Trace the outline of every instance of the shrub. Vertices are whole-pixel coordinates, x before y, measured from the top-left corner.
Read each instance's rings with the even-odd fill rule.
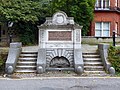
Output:
[[[110,46],[109,50],[108,51],[108,55],[109,61],[110,61],[112,65],[118,73],[119,71],[120,73],[120,47],[118,47]]]
[[[7,58],[7,54],[0,54],[0,72],[4,72],[5,68],[5,63]]]

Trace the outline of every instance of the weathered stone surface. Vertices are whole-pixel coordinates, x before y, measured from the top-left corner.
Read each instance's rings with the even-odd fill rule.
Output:
[[[37,69],[37,71],[39,74],[44,73],[43,67],[42,66],[38,66]]]
[[[81,49],[75,49],[74,52],[74,63],[75,71],[80,74],[84,73],[83,72],[83,67],[84,65],[83,60],[82,53]]]
[[[103,62],[103,64],[105,68],[105,70],[109,72],[110,73],[114,73],[115,68],[114,70],[113,67],[111,69],[111,65],[109,61],[108,60],[108,52],[109,44],[99,44],[98,47],[99,52],[102,60]]]
[[[46,66],[46,49],[39,49],[38,51],[37,64],[37,73],[41,73],[45,72],[46,68],[45,70]]]
[[[112,67],[109,68],[109,72],[111,75],[115,75],[115,69]]]
[[[8,66],[7,70],[8,74],[12,74],[14,69],[13,68],[12,66]]]
[[[83,71],[83,63],[81,47],[81,31],[82,27],[77,24],[74,23],[74,18],[72,17],[67,17],[66,13],[59,11],[53,15],[53,17],[46,18],[46,22],[40,26],[38,26],[39,30],[39,45],[40,49],[38,51],[37,68],[40,74],[40,72],[41,72],[39,68],[40,65],[43,69],[43,73],[44,72],[46,67],[48,71],[51,67],[58,69],[61,68],[63,70],[65,68],[70,68],[74,69],[75,67],[75,71],[78,73],[82,73]]]
[[[19,42],[15,43],[11,43],[10,46],[10,47],[7,60],[6,63],[6,69],[5,67],[6,71],[5,69],[6,73],[10,74],[13,73],[16,65],[17,61],[22,49],[21,48],[22,44],[21,46],[21,43],[17,43]]]
[[[51,66],[52,66],[56,67],[54,66],[55,64],[59,66],[60,65],[64,65],[62,66],[60,67],[64,67],[66,64],[67,68],[69,65],[69,67],[73,67],[74,65],[73,64],[74,60],[73,57],[74,59],[73,54],[73,50],[71,49],[67,49],[63,48],[65,49],[61,48],[63,49],[58,48],[60,49],[47,49],[46,52],[46,56],[47,54],[46,59],[46,60],[47,65],[48,63],[47,68]]]
[[[22,43],[20,42],[16,42],[14,43],[10,43],[10,48],[21,48],[22,47]]]
[[[82,74],[84,70],[83,71],[83,67],[79,66],[76,68],[76,73],[81,74]]]

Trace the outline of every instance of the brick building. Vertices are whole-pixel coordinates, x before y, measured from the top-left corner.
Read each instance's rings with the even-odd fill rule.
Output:
[[[111,37],[112,35],[113,30],[115,30],[116,33],[120,34],[120,0],[96,0],[95,8],[94,13],[94,19],[92,23],[91,24],[90,29],[89,36],[102,37]],[[9,42],[9,38],[8,34],[7,30],[8,32],[7,24],[3,25],[0,22],[0,45],[2,41],[3,42]],[[116,35],[117,37],[117,34]]]
[[[120,0],[96,0],[95,8],[94,13],[94,19],[92,23],[91,24],[90,32],[89,34],[90,36],[101,37],[108,37],[112,36],[113,29],[116,33],[120,34]]]

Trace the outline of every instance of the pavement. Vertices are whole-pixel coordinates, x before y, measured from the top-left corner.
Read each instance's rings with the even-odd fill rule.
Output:
[[[113,78],[105,77],[107,78],[101,77],[102,78],[94,77],[75,77],[71,78],[67,77],[66,79],[66,77],[62,78],[56,77],[58,78],[44,77],[43,78],[29,79],[10,79],[8,78],[4,79],[0,79],[0,90],[120,90],[120,78]]]

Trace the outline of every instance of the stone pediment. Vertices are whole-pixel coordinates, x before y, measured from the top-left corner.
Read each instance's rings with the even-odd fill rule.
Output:
[[[69,24],[73,25],[74,23],[74,18],[73,17],[69,17],[66,15],[67,14],[62,11],[60,11],[56,13],[52,16],[54,17],[48,17],[47,16],[46,21],[43,25],[69,25]]]

